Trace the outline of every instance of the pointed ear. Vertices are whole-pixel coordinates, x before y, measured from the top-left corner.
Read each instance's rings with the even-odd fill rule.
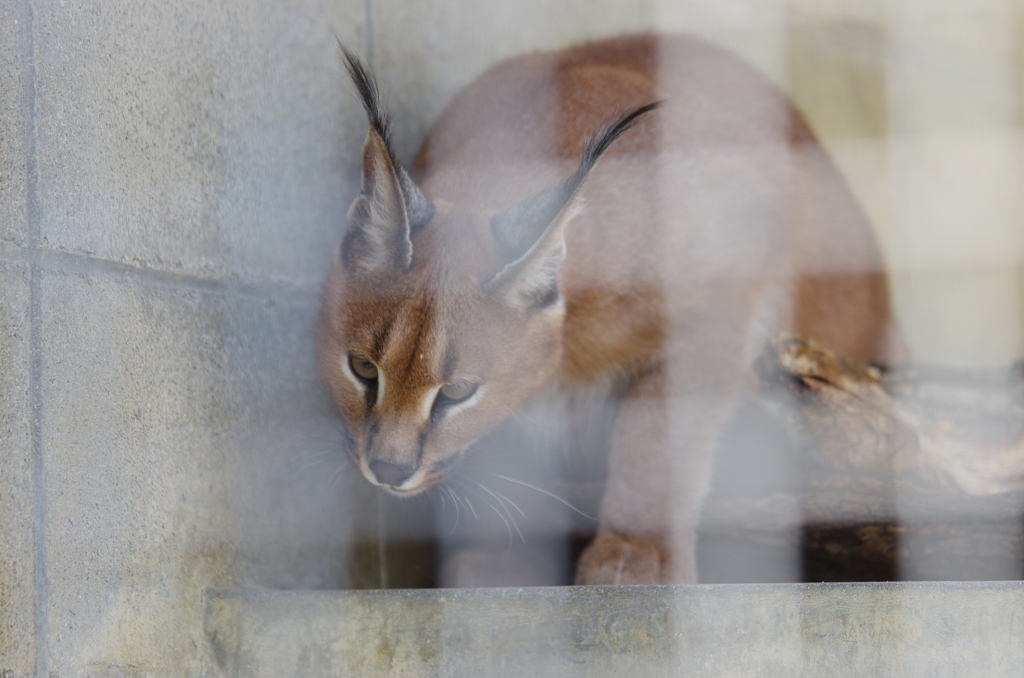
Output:
[[[558,300],[557,276],[566,252],[564,236],[566,226],[582,208],[579,197],[579,190],[590,171],[602,155],[618,137],[637,123],[643,115],[659,106],[661,102],[655,102],[622,116],[605,126],[587,145],[578,168],[573,175],[524,202],[492,218],[490,224],[495,240],[508,263],[499,273],[483,284],[484,292],[501,297],[509,305],[527,310],[545,307]]]
[[[410,233],[413,234],[428,223],[434,215],[436,210],[435,205],[428,200],[402,167],[398,164],[394,163],[403,197],[409,222]]]
[[[361,192],[349,208],[346,233],[342,247],[342,260],[347,267],[373,270],[389,264],[406,271],[410,267],[412,255],[408,218],[399,179],[381,135],[371,126],[363,146]]]
[[[577,197],[571,196],[528,250],[517,259],[507,265],[495,276],[482,285],[485,293],[495,296],[508,306],[524,311],[540,310],[557,302],[560,298],[557,283],[557,277],[566,254],[565,227],[581,210],[583,204]]]
[[[362,178],[360,194],[353,203],[348,214],[348,227],[342,248],[342,259],[346,266],[375,269],[386,264],[397,266],[401,270],[408,270],[412,261],[411,235],[433,218],[435,209],[396,160],[389,141],[390,119],[382,107],[376,83],[358,58],[339,42],[347,70],[355,85],[369,120],[370,128],[362,150]]]

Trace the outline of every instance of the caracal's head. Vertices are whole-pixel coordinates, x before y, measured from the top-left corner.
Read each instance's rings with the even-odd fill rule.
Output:
[[[388,122],[379,105],[375,84],[359,62],[346,51],[346,62],[370,118],[370,129],[362,151],[362,190],[349,209],[346,235],[334,255],[317,332],[317,347],[322,375],[347,426],[347,454],[368,480],[398,494],[410,494],[439,482],[463,450],[514,411],[551,377],[560,364],[565,306],[558,287],[558,274],[565,255],[564,230],[577,208],[576,195],[589,170],[611,142],[650,107],[621,118],[603,130],[588,147],[575,175],[506,212],[495,215],[427,199],[395,160],[388,141]]]

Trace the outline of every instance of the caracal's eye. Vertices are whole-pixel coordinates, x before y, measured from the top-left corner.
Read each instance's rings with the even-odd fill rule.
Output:
[[[358,356],[350,355],[349,360],[350,367],[357,376],[366,381],[373,381],[377,379],[378,375],[378,368],[374,363],[365,358]]]
[[[464,400],[471,396],[476,390],[478,385],[471,382],[456,382],[443,385],[440,390],[442,396],[451,401],[459,401]]]

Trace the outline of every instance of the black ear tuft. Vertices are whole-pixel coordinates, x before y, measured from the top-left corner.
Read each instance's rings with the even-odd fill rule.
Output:
[[[376,82],[356,55],[345,47],[339,40],[339,46],[343,54],[343,60],[350,77],[356,87],[359,97],[371,125],[385,141],[389,154],[393,158],[393,154],[391,150],[390,135],[391,121],[387,111],[381,108],[379,90]]]
[[[414,233],[428,223],[435,213],[435,207],[424,195],[396,160],[391,141],[391,119],[385,108],[381,105],[381,98],[376,81],[356,55],[345,47],[339,39],[338,43],[343,55],[343,60],[350,77],[356,87],[362,105],[367,115],[370,126],[375,129],[384,143],[388,157],[396,172],[403,196],[409,221],[410,233]]]
[[[594,138],[590,140],[585,149],[576,175],[580,175],[580,183],[586,175],[598,160],[617,138],[637,124],[644,115],[661,106],[665,102],[659,101],[641,107],[614,120],[605,125]]]

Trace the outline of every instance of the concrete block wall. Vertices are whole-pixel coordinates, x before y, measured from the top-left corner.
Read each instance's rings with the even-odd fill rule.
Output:
[[[341,75],[335,36],[369,58],[395,114],[398,153],[408,163],[430,121],[455,92],[488,65],[510,54],[643,29],[690,30],[740,52],[793,93],[838,159],[879,227],[897,275],[897,300],[916,351],[928,359],[968,364],[1001,363],[1024,353],[1018,152],[1021,7],[1010,0],[941,3],[774,0],[505,2],[338,0],[137,1],[0,0],[0,672],[12,676],[201,676],[213,667],[202,627],[203,593],[208,587],[344,588],[352,520],[368,507],[340,490],[337,434],[316,374],[312,343],[322,278],[356,187],[365,122]]]
[[[22,7],[6,3],[0,7],[0,105],[0,655],[4,669],[23,675],[33,675],[36,647],[36,560],[34,496],[35,457],[32,446],[31,387],[31,312],[30,267],[26,260],[8,256],[13,253],[23,253],[27,244],[29,191],[28,171],[31,138],[27,132],[31,119],[29,108],[33,78],[31,64],[26,58],[29,35],[22,21]]]
[[[316,376],[312,337],[323,277],[352,193],[363,123],[342,90],[334,31],[342,25],[361,36],[366,14],[363,2],[80,3],[4,1],[0,12],[3,163],[0,178],[0,548],[0,667],[6,676],[200,676],[206,668],[201,626],[203,593],[210,585],[334,588],[346,586],[348,528],[336,478],[336,437]]]

